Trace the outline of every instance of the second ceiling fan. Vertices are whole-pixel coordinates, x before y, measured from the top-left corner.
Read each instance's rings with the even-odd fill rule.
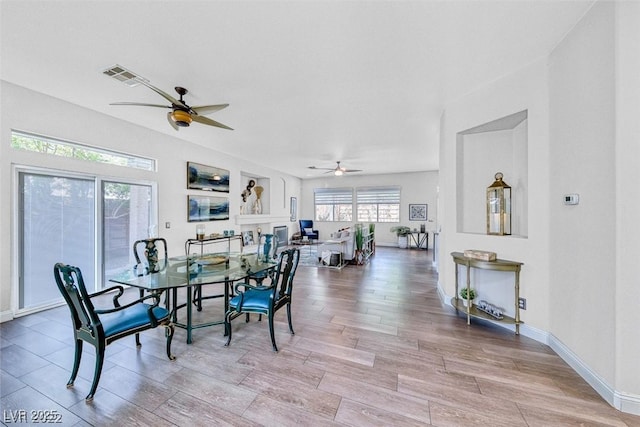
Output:
[[[326,170],[328,171],[324,173],[332,173],[336,176],[340,176],[344,174],[345,173],[360,172],[363,170],[351,169],[347,169],[343,167],[341,167],[340,163],[342,162],[338,161],[337,162],[336,161],[337,165],[335,168],[325,168],[313,166],[309,166],[308,168],[310,169],[317,170]]]
[[[183,96],[187,94],[188,90],[182,87],[175,87],[176,92],[179,94],[180,98],[178,99],[159,89],[142,79],[135,79],[141,84],[149,88],[157,93],[171,103],[171,105],[151,104],[147,103],[125,102],[117,102],[109,104],[111,105],[125,105],[154,107],[171,109],[172,111],[167,113],[167,119],[170,124],[176,131],[181,127],[188,127],[193,122],[233,130],[232,128],[202,115],[212,113],[225,108],[230,104],[224,104],[195,106],[191,107],[184,102]]]

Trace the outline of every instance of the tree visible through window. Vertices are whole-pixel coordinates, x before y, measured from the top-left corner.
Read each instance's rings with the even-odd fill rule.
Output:
[[[126,154],[114,151],[96,148],[66,141],[57,140],[36,135],[13,131],[12,136],[11,145],[13,148],[64,157],[69,157],[92,162],[104,163],[152,171],[155,170],[155,160]]]
[[[400,222],[400,187],[393,187],[369,187],[356,189],[357,215],[358,222]]]
[[[350,188],[323,188],[314,190],[315,212],[315,220],[320,221],[337,221],[350,222],[353,218],[353,190]]]

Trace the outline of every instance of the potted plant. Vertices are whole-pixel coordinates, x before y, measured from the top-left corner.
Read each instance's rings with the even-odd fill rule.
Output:
[[[473,288],[469,288],[469,292],[467,294],[467,289],[468,288],[464,287],[460,290],[459,294],[463,301],[464,306],[469,306],[469,307],[473,306],[473,301],[476,297],[476,292]]]
[[[360,265],[364,263],[363,244],[364,238],[362,225],[358,225],[355,230],[356,257],[356,263]]]
[[[408,246],[408,235],[411,231],[409,227],[405,226],[393,226],[390,230],[391,232],[395,232],[398,237],[398,247],[403,248],[407,248]]]

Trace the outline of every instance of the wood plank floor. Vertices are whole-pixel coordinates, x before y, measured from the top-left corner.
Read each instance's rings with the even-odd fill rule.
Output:
[[[194,343],[187,346],[185,330],[177,329],[172,350],[178,360],[170,361],[165,357],[163,329],[142,333],[142,348],[136,349],[133,337],[124,338],[109,346],[100,385],[92,404],[83,402],[93,374],[93,348],[86,345],[78,381],[73,389],[65,388],[73,358],[72,335],[67,307],[61,307],[0,324],[1,400],[4,426],[21,422],[10,418],[21,411],[54,411],[64,425],[142,425],[321,426],[326,425],[375,426],[640,426],[640,418],[616,411],[604,401],[547,346],[481,322],[467,326],[465,320],[439,301],[436,289],[437,276],[431,266],[431,251],[379,248],[367,266],[350,266],[341,270],[299,267],[295,280],[293,322],[296,335],[288,334],[285,309],[277,313],[276,336],[280,352],[271,351],[267,322],[235,320],[232,345],[225,348],[222,325],[194,331]],[[208,300],[198,318],[222,316],[221,301]]]

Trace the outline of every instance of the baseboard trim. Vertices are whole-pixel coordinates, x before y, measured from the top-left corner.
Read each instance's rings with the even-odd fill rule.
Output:
[[[543,344],[547,345],[557,354],[607,402],[616,409],[622,412],[640,416],[640,396],[631,394],[618,392],[613,388],[587,365],[569,348],[556,337],[546,331],[529,326],[524,323],[520,325],[520,334]],[[443,290],[440,282],[438,282],[437,291],[440,299],[443,304],[453,307],[451,303],[451,298]],[[515,325],[508,325],[488,320],[486,321],[498,326],[515,332]]]
[[[14,319],[14,315],[12,311],[8,310],[10,311],[6,311],[0,312],[0,323],[1,323],[12,320]]]
[[[640,396],[618,392],[613,388],[602,378],[587,365],[569,348],[556,337],[549,333],[549,346],[575,371],[606,401],[612,406],[622,412],[636,415],[640,415]]]

